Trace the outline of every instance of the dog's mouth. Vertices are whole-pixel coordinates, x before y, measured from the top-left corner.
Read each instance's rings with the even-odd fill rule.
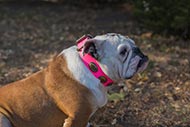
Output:
[[[137,74],[139,72],[141,72],[145,70],[148,64],[148,57],[147,56],[143,56],[143,58],[139,60],[138,64],[137,65],[137,72],[136,70]]]

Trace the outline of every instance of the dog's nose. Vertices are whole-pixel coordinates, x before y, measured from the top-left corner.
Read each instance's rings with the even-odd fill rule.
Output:
[[[148,56],[143,55],[145,56],[142,58],[142,62],[147,62],[149,60]]]
[[[139,48],[135,47],[134,49],[133,47],[133,53],[134,53],[138,55],[142,58],[146,56],[141,52]]]

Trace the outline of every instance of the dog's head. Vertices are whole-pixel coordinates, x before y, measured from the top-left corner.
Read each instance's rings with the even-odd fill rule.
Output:
[[[84,46],[84,53],[90,53],[99,63],[103,71],[111,78],[116,81],[123,79],[128,79],[132,77],[137,73],[142,71],[147,67],[148,61],[148,57],[143,54],[140,50],[135,44],[134,41],[119,34],[111,33],[109,33],[109,34],[97,36],[87,41]]]

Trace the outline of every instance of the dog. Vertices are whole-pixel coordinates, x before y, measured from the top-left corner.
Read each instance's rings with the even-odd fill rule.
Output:
[[[148,61],[148,57],[144,55],[131,39],[115,33],[109,33],[107,34],[94,37],[88,35],[84,36],[77,41],[77,45],[66,49],[56,56],[53,59],[46,68],[24,79],[11,83],[0,88],[0,127],[85,127],[89,125],[88,121],[95,111],[103,106],[107,103],[107,88],[113,83],[132,78],[137,73],[143,71],[147,67]]]

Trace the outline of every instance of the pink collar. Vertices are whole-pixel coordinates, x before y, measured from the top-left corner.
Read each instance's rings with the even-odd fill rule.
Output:
[[[85,65],[91,72],[95,77],[99,79],[101,83],[105,86],[108,86],[112,84],[113,82],[102,70],[98,63],[98,61],[89,54],[83,54],[82,51],[83,46],[87,40],[91,38],[91,36],[87,35],[85,35],[78,40],[77,41],[77,45],[79,53],[80,56]]]

